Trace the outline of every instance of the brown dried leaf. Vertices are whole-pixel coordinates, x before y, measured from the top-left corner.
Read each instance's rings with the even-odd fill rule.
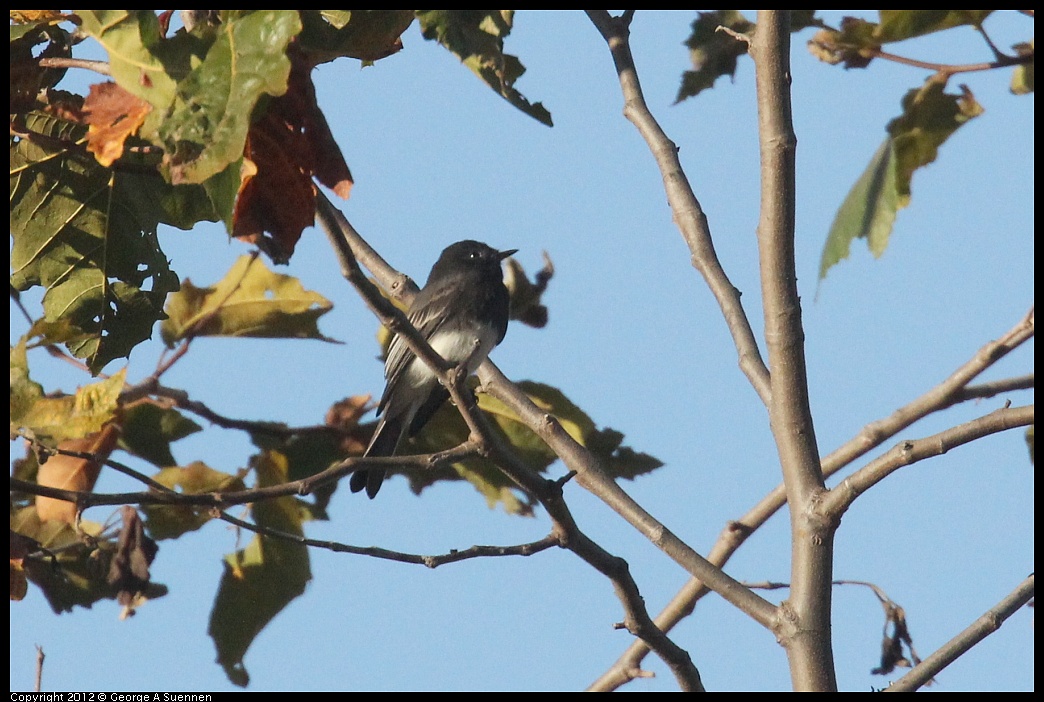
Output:
[[[134,615],[134,609],[142,603],[142,596],[148,587],[150,578],[149,568],[158,550],[158,545],[145,534],[143,524],[135,507],[123,506],[120,511],[123,523],[115,553],[111,559],[107,582],[117,589],[117,601],[124,607],[123,618]]]
[[[113,82],[91,85],[90,92],[84,103],[83,110],[86,116],[85,121],[90,125],[88,136],[88,150],[93,153],[100,164],[107,167],[122,156],[126,139],[139,129],[152,108],[149,104],[131,94]]]
[[[10,534],[10,601],[19,601],[23,599],[27,591],[27,579],[24,568],[24,559],[28,554],[40,550],[41,546],[36,540],[18,533],[11,529]]]
[[[358,423],[360,418],[372,409],[371,400],[373,396],[367,394],[345,398],[333,404],[327,411],[325,418],[325,425],[339,429],[343,433],[339,448],[347,455],[360,455],[365,450],[368,438],[359,430]]]
[[[51,457],[39,466],[37,480],[39,485],[84,492],[92,490],[100,472],[101,466],[115,448],[120,432],[118,425],[111,423],[100,431],[86,437],[62,441],[57,445],[60,450],[93,454],[93,459],[59,454]],[[35,502],[40,521],[57,521],[72,524],[76,520],[77,505],[73,502],[38,495]]]
[[[308,67],[300,58],[292,53],[292,68],[286,93],[271,100],[267,112],[250,127],[244,153],[253,171],[243,178],[234,213],[233,235],[259,246],[276,262],[284,262],[289,259],[303,230],[314,222],[315,202],[312,178],[332,189],[342,198],[348,198],[353,183],[350,171],[318,106]]]

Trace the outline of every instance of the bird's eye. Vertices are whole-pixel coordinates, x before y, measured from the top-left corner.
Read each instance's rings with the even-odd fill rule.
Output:
[[[468,254],[469,258],[475,260],[475,259],[479,259],[481,255],[480,252],[476,251],[472,251]]]

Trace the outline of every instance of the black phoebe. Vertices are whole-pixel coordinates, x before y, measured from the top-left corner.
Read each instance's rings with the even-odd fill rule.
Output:
[[[481,242],[466,240],[451,245],[444,250],[430,272],[427,282],[415,298],[408,313],[409,320],[440,356],[451,364],[468,363],[468,372],[472,373],[505,336],[509,317],[509,293],[503,281],[501,261],[518,250],[498,251]],[[393,456],[404,437],[417,435],[449,396],[448,390],[440,384],[436,375],[423,360],[418,359],[399,335],[390,342],[385,367],[386,387],[376,411],[381,417],[364,457]],[[385,469],[372,468],[353,473],[349,482],[352,493],[365,489],[371,500],[378,493],[385,476]]]

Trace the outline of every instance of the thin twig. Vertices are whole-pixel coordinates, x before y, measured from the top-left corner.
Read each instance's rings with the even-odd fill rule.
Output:
[[[356,471],[377,467],[403,467],[424,470],[433,469],[478,455],[478,449],[468,442],[454,449],[423,455],[387,457],[353,457],[345,459],[309,477],[275,485],[222,493],[179,493],[164,487],[142,492],[108,493],[92,493],[51,487],[9,477],[10,490],[49,497],[76,503],[80,511],[96,506],[132,504],[144,505],[148,504],[198,506],[223,509],[229,506],[244,504],[291,495],[306,495],[325,484],[335,482]],[[99,461],[112,467],[113,460]],[[151,479],[141,476],[144,482],[150,483]]]
[[[176,407],[190,412],[222,428],[242,430],[252,434],[258,434],[288,438],[304,434],[325,433],[338,433],[340,429],[326,425],[312,425],[293,427],[280,422],[237,419],[221,415],[202,402],[191,399],[186,391],[160,385],[156,385],[149,389],[149,394],[168,400]]]
[[[312,539],[242,520],[219,510],[217,516],[222,520],[243,529],[269,538],[273,538],[305,546],[324,549],[339,553],[345,553],[365,556],[410,564],[419,564],[433,569],[441,565],[477,558],[513,556],[530,556],[556,546],[560,546],[559,538],[553,534],[533,542],[511,546],[487,546],[475,545],[463,550],[454,550],[446,554],[436,555],[428,555],[405,553],[377,547],[360,547],[333,541]]]
[[[954,393],[952,397],[945,407],[951,406],[965,401],[989,398],[1002,394],[1015,391],[1035,388],[1034,379],[1034,373],[1021,376],[1002,379],[964,387]]]
[[[40,645],[36,645],[36,665],[34,690],[37,694],[42,690],[42,679],[43,667],[45,656],[43,649]]]
[[[81,59],[66,57],[39,58],[39,66],[46,68],[79,68],[93,71],[102,75],[111,76],[111,72],[109,64],[105,61]]]

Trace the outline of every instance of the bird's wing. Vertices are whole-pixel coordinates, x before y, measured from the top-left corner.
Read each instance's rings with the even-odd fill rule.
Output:
[[[452,288],[445,287],[440,290],[430,291],[426,288],[419,293],[408,315],[408,319],[424,338],[429,339],[435,334],[445,321],[445,315],[438,313],[446,308],[447,299],[452,293]],[[385,366],[386,386],[378,407],[378,414],[384,412],[394,391],[410,364],[416,357],[403,338],[399,335],[395,335],[390,343]]]

